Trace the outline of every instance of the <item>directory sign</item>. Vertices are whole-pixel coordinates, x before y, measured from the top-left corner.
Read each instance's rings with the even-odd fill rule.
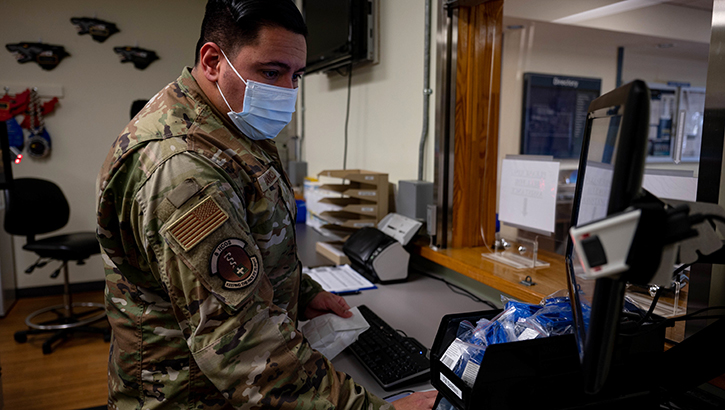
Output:
[[[589,104],[600,95],[601,79],[527,73],[524,77],[524,87],[521,144],[521,155],[550,155],[558,159],[579,159]]]

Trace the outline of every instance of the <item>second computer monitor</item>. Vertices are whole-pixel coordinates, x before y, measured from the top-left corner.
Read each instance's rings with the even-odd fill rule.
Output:
[[[643,193],[641,188],[645,164],[649,122],[649,90],[643,81],[633,81],[597,98],[589,107],[578,172],[576,191],[572,211],[571,226],[578,226],[625,210]],[[607,378],[612,358],[624,297],[625,281],[619,278],[599,278],[592,289],[582,289],[582,282],[576,275],[578,261],[570,239],[567,248],[566,257],[570,292],[575,322],[576,334],[582,361],[586,390],[594,394],[602,388]],[[591,303],[591,315],[587,326],[584,320],[582,303]],[[590,301],[584,302],[583,297],[588,297]]]

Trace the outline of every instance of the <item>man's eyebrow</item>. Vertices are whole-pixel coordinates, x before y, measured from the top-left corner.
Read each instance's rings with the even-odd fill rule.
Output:
[[[287,70],[291,70],[291,67],[286,63],[279,61],[267,61],[269,62],[263,62],[258,65],[266,67],[270,66],[274,66],[286,69]],[[296,72],[303,72],[306,70],[306,66],[302,68],[295,71]]]

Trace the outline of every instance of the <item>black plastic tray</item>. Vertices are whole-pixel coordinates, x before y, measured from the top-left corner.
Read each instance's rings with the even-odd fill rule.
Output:
[[[664,343],[664,328],[638,337],[619,338],[608,384],[598,395],[589,395],[584,392],[579,355],[574,334],[500,344],[489,346],[484,354],[480,369],[474,384],[471,388],[441,362],[441,358],[450,344],[455,338],[459,323],[465,319],[474,323],[481,318],[493,319],[502,310],[488,310],[443,316],[431,353],[431,384],[451,403],[461,410],[486,409],[511,409],[534,408],[538,409],[611,408],[625,402],[639,409],[656,408],[653,389],[649,386],[650,370],[656,368],[651,364],[662,356]]]

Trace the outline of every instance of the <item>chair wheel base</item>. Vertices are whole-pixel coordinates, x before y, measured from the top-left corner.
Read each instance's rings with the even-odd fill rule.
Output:
[[[14,340],[18,343],[26,343],[27,341],[27,335],[25,331],[19,331],[14,334]]]
[[[111,338],[111,329],[106,327],[101,327],[85,326],[59,330],[50,330],[30,329],[23,331],[19,331],[15,333],[14,338],[17,343],[26,343],[28,334],[34,335],[41,334],[51,334],[51,336],[42,343],[42,351],[45,356],[53,352],[54,347],[66,340],[75,333],[79,332],[97,334],[102,334],[104,342],[109,342]]]
[[[42,346],[42,351],[44,355],[47,355],[52,353],[52,346],[49,346],[44,343]]]
[[[107,327],[99,327],[89,326],[93,323],[106,319],[105,308],[102,304],[83,302],[85,303],[73,303],[71,307],[82,310],[74,312],[72,308],[68,309],[63,305],[51,306],[37,311],[28,316],[25,322],[29,329],[16,332],[14,336],[16,343],[26,343],[29,335],[50,334],[49,338],[42,343],[42,354],[47,355],[53,352],[54,347],[66,340],[71,335],[77,332],[101,334],[105,343],[111,340],[111,330]]]
[[[70,307],[63,305],[57,305],[51,306],[35,311],[26,318],[25,323],[29,328],[47,331],[57,331],[79,327],[85,327],[106,317],[105,308],[104,304],[85,302],[73,303]],[[83,309],[79,313],[78,309]]]

